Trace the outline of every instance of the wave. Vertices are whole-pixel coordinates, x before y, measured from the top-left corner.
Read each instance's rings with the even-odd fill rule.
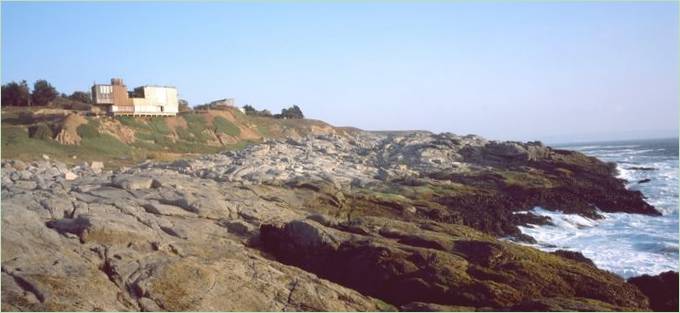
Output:
[[[648,274],[654,275],[667,270],[678,270],[678,164],[677,145],[673,146],[667,143],[649,142],[642,144],[618,145],[587,145],[564,147],[573,150],[577,150],[600,159],[617,163],[618,177],[627,181],[626,187],[643,193],[647,201],[664,215],[657,217],[623,213],[601,213],[605,219],[592,220],[576,215],[535,208],[530,213],[549,217],[553,225],[528,225],[519,228],[522,232],[535,238],[538,242],[534,246],[542,250],[551,251],[559,249],[579,251],[592,260],[598,267],[626,277]],[[655,168],[653,171],[630,168],[634,166],[641,168]],[[644,179],[650,179],[647,183],[641,184],[637,182]]]
[[[550,218],[552,225],[533,225],[520,227],[522,233],[532,236],[538,243],[530,245],[545,251],[554,251],[559,249],[579,251],[592,260],[598,267],[615,273],[626,278],[646,274],[656,274],[669,270],[678,270],[678,251],[677,236],[663,231],[672,226],[668,219],[650,217],[642,215],[622,213],[601,213],[606,218],[599,220],[593,220],[577,215],[551,211],[536,206],[531,212],[536,215],[545,216]]]

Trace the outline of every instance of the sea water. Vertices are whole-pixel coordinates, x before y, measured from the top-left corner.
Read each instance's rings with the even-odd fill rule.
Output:
[[[604,161],[612,161],[617,163],[618,177],[627,180],[626,188],[641,191],[648,202],[664,215],[652,216],[622,213],[601,213],[605,218],[594,220],[577,215],[545,210],[537,207],[531,211],[535,214],[550,217],[554,225],[537,226],[533,225],[520,227],[522,232],[535,238],[538,242],[534,246],[542,250],[551,251],[560,249],[578,251],[592,260],[599,268],[613,272],[625,278],[646,274],[654,275],[669,270],[678,271],[678,170],[678,138],[636,141],[614,142],[555,146],[561,149],[576,150]],[[640,182],[648,178],[648,182]]]

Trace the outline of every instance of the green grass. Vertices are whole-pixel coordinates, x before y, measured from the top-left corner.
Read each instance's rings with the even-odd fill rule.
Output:
[[[256,128],[259,134],[264,137],[271,137],[272,135],[270,130],[268,126],[267,128],[267,125],[259,124],[260,123],[256,124]]]
[[[130,127],[134,129],[145,129],[149,130],[150,128],[147,124],[143,122],[143,120],[134,117],[128,116],[119,116],[114,118],[123,124]]]
[[[81,147],[87,155],[106,155],[112,157],[128,157],[131,149],[129,145],[123,143],[114,137],[108,134],[101,134],[97,137],[93,138],[83,138],[81,142]]]
[[[208,126],[207,122],[202,114],[184,114],[183,117],[187,123],[188,127],[187,129],[188,133],[192,134],[194,136],[190,136],[187,134],[183,134],[185,136],[190,138],[181,138],[187,140],[192,140],[196,142],[204,143],[208,141],[208,136],[202,133]],[[182,133],[178,135],[183,136]]]
[[[26,129],[18,127],[10,127],[2,126],[2,159],[38,160],[45,154],[70,164],[79,162],[96,160],[101,161],[108,161],[128,156],[131,148],[108,134],[101,134],[95,137],[83,138],[80,145],[62,145],[53,140],[30,138]],[[75,155],[77,159],[71,159]]]
[[[170,138],[166,135],[162,133],[152,132],[143,132],[139,131],[134,134],[137,138],[143,141],[150,141],[162,147],[170,147],[174,144]]]
[[[96,138],[101,136],[101,135],[98,130],[100,123],[99,121],[92,119],[88,119],[88,123],[81,125],[77,128],[77,132],[80,137],[83,138]]]
[[[213,124],[216,130],[216,132],[223,133],[232,136],[236,136],[240,135],[240,129],[235,125],[224,118],[219,116],[218,116],[213,119]]]
[[[167,125],[166,121],[164,117],[153,117],[148,121],[148,125],[151,130],[151,131],[156,132],[163,134],[169,134],[170,130]]]

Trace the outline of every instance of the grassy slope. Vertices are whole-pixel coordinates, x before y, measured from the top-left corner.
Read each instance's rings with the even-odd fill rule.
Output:
[[[25,113],[29,111],[36,112],[36,109],[2,108],[2,159],[40,160],[43,154],[70,164],[80,163],[84,161],[104,161],[111,167],[131,165],[149,159],[164,161],[233,149],[239,149],[249,144],[258,142],[266,138],[305,135],[309,133],[331,128],[327,123],[311,120],[280,120],[269,118],[247,116],[237,110],[217,111],[205,111],[181,113],[172,121],[167,118],[159,117],[134,118],[130,117],[117,117],[115,122],[106,117],[87,117],[88,123],[77,128],[77,132],[82,139],[80,146],[63,145],[48,137],[30,136],[30,129],[38,125],[48,125],[52,130],[52,139],[59,131],[64,118],[62,114],[34,114],[32,118]],[[103,131],[103,122],[115,123],[134,132],[134,143],[124,143],[116,137]]]

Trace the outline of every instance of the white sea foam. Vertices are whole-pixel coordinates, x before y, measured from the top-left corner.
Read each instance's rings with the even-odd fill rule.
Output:
[[[672,223],[669,219],[632,214],[620,213],[602,213],[605,218],[598,220],[591,220],[575,214],[567,214],[549,211],[537,207],[531,212],[537,215],[549,217],[554,225],[550,225],[527,227],[519,227],[522,232],[535,238],[538,243],[534,246],[542,250],[553,251],[560,249],[578,251],[582,253],[593,261],[599,268],[613,272],[626,278],[643,274],[656,274],[670,270],[678,271],[678,248],[677,235],[667,233],[663,230],[673,227]]]
[[[627,180],[627,188],[641,191],[649,203],[655,206],[664,216],[656,217],[636,214],[616,213],[601,213],[605,219],[593,220],[577,215],[544,210],[538,207],[531,210],[533,214],[550,217],[553,225],[519,227],[522,232],[535,238],[538,243],[534,245],[540,249],[551,251],[561,249],[578,251],[594,261],[598,267],[618,274],[624,277],[637,276],[643,274],[655,274],[670,270],[678,271],[678,164],[677,147],[663,148],[649,144],[629,145],[589,145],[567,148],[581,151],[606,161],[613,161],[618,163],[619,178]],[[656,169],[652,171],[627,169],[631,163],[641,167],[650,167]],[[646,183],[637,183],[643,179],[651,179]]]

